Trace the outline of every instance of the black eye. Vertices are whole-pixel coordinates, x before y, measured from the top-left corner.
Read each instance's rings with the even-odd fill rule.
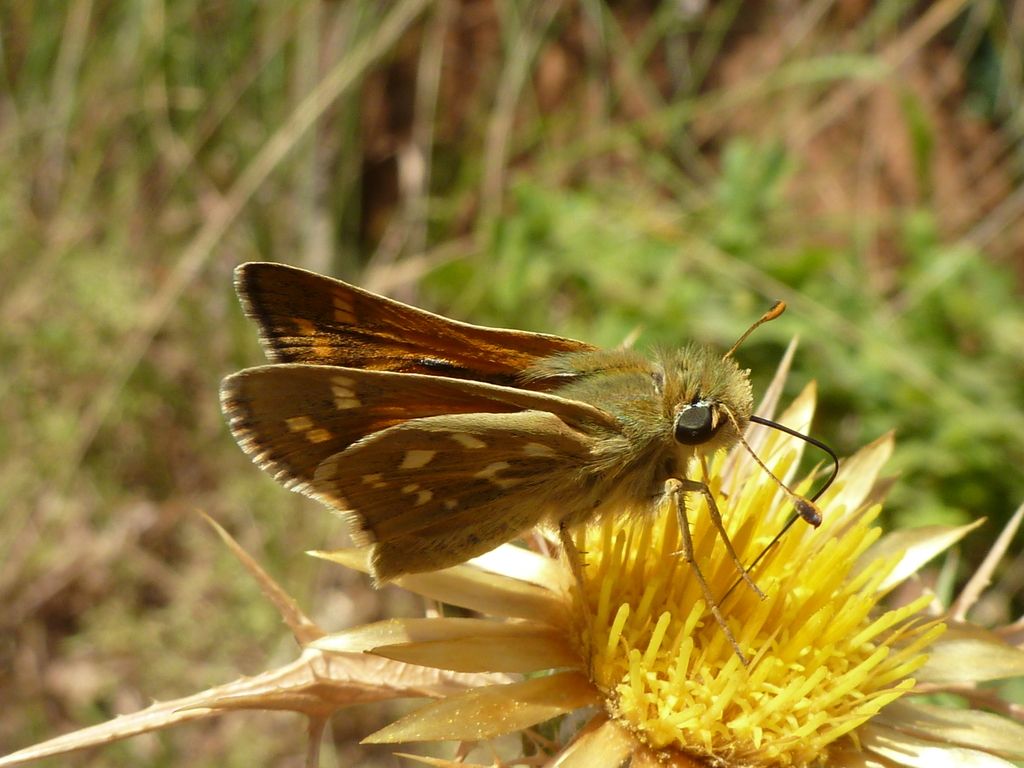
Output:
[[[675,440],[684,445],[699,445],[709,440],[714,434],[717,429],[713,422],[711,406],[704,402],[698,402],[686,406],[680,411],[676,419],[674,431]]]

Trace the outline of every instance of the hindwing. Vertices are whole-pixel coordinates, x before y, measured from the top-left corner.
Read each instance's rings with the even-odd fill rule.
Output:
[[[314,496],[333,499],[334,505],[346,511],[357,544],[374,543],[373,570],[377,580],[386,580],[398,574],[447,567],[487,551],[537,525],[547,517],[559,517],[585,497],[575,485],[585,481],[593,456],[594,437],[571,427],[551,412],[534,410],[509,413],[449,414],[416,419],[372,434],[320,463],[310,487]]]

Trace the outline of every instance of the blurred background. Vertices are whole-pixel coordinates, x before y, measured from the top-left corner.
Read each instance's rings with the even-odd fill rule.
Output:
[[[326,630],[421,609],[414,599],[302,554],[305,550],[347,544],[341,524],[321,506],[281,489],[242,454],[224,427],[217,400],[221,377],[263,360],[254,327],[242,318],[231,284],[232,268],[245,260],[277,260],[328,273],[465,321],[560,333],[610,347],[639,330],[638,348],[698,341],[725,348],[776,298],[788,301],[790,312],[756,333],[737,355],[761,392],[790,338],[801,337],[788,396],[816,379],[821,401],[813,432],[845,455],[891,429],[898,435],[887,523],[902,526],[989,520],[960,550],[959,576],[970,571],[1024,495],[1024,110],[1024,2],[815,0],[807,2],[544,0],[510,3],[479,0],[141,2],[74,0],[64,3],[5,3],[0,9],[0,264],[0,752],[286,662],[296,654],[293,640],[257,586],[194,512],[202,509],[224,524]],[[306,736],[294,715],[253,713],[220,718],[59,761],[59,765],[299,765]],[[385,717],[378,707],[347,709],[332,724],[336,765],[397,765],[389,750],[353,746]],[[979,608],[995,621],[1019,614],[1024,559],[1006,561],[999,586]]]

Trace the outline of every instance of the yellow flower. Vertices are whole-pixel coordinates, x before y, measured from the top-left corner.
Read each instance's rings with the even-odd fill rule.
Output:
[[[466,607],[495,618],[396,619],[321,638],[312,645],[324,651],[366,651],[407,663],[463,672],[500,672],[526,675],[522,681],[480,687],[443,698],[369,736],[367,742],[390,743],[424,740],[482,740],[525,729],[581,708],[595,713],[583,727],[548,744],[552,765],[589,767],[654,764],[722,766],[1010,765],[998,756],[1024,758],[1024,728],[1010,720],[969,709],[953,713],[915,701],[915,693],[940,689],[934,682],[945,676],[951,689],[973,681],[1024,674],[1024,653],[993,636],[973,637],[968,653],[1000,658],[985,678],[968,656],[954,664],[925,663],[966,647],[962,629],[947,631],[933,611],[935,597],[927,592],[888,608],[882,601],[972,527],[905,532],[880,539],[878,475],[892,448],[887,436],[847,460],[831,489],[818,501],[825,520],[818,530],[799,523],[763,559],[752,574],[764,598],[742,583],[698,496],[687,498],[695,558],[744,657],[740,657],[709,611],[691,571],[681,557],[677,517],[667,501],[659,512],[645,517],[609,518],[581,533],[577,542],[586,564],[579,580],[566,562],[509,545],[447,571],[403,577],[398,584],[438,600]],[[740,560],[751,563],[792,514],[792,505],[776,484],[741,448],[712,459],[708,478]],[[760,457],[776,476],[788,481],[800,459],[801,441],[766,429],[750,436]],[[807,429],[813,409],[813,391],[808,389],[780,420],[797,429]],[[365,552],[349,550],[321,555],[365,570]]]

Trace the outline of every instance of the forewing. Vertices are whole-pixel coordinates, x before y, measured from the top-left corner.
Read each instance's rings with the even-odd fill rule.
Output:
[[[310,487],[318,467],[327,458],[342,453],[360,439],[412,420],[449,414],[477,414],[510,413],[529,410],[547,411],[570,428],[589,434],[617,432],[620,426],[611,416],[591,405],[546,394],[475,382],[424,375],[374,371],[328,366],[286,364],[247,369],[224,379],[221,390],[222,406],[235,439],[259,466],[289,488],[317,496],[338,507],[338,501]]]
[[[595,438],[571,427],[551,412],[528,411],[512,413],[451,414],[417,419],[373,434],[320,463],[310,487],[315,496],[333,499],[335,505],[347,511],[356,543],[375,543],[372,562],[375,576],[384,581],[400,574],[447,567],[488,551],[535,525],[549,514],[568,515],[573,504],[585,503],[586,495],[576,485],[585,481]]]
[[[496,329],[462,323],[394,301],[319,274],[276,263],[246,263],[235,269],[236,289],[247,315],[257,322],[268,357],[274,362],[294,362],[442,376],[508,385],[518,385],[518,374],[539,360],[554,355],[595,349],[585,343],[555,336],[504,329]],[[550,389],[559,382],[539,380],[526,384],[531,389]]]

